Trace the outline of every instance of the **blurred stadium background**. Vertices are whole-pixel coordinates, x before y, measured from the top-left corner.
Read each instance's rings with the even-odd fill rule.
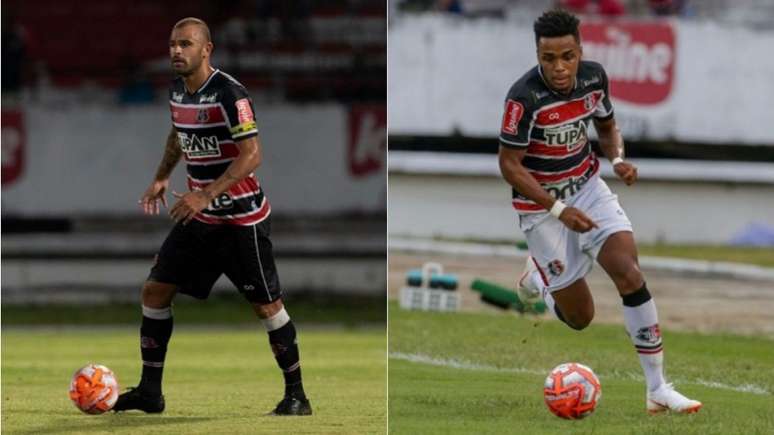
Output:
[[[304,1],[246,0],[232,2],[139,0],[129,3],[117,1],[2,0],[2,272],[3,312],[18,304],[77,303],[138,300],[138,291],[153,257],[171,225],[168,217],[144,218],[137,203],[159,163],[169,125],[167,87],[171,78],[167,46],[171,25],[184,16],[198,16],[210,24],[215,46],[212,64],[233,75],[247,87],[254,102],[265,153],[264,163],[257,173],[273,205],[273,235],[282,283],[291,300],[306,292],[323,301],[342,300],[341,295],[371,302],[374,314],[383,311],[385,282],[386,180],[385,159],[386,3],[369,0]],[[184,191],[184,168],[179,164],[171,186]],[[232,289],[225,279],[218,284],[219,290]],[[326,304],[316,304],[322,313]]]

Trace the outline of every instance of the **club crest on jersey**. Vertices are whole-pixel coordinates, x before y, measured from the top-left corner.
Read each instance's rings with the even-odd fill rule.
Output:
[[[183,152],[185,152],[188,158],[216,157],[221,155],[218,139],[215,135],[203,137],[183,132],[178,132],[178,141]]]
[[[182,100],[184,95],[183,93],[173,92],[172,94],[172,98],[175,102],[179,103],[183,101]]]
[[[637,332],[635,336],[638,340],[653,344],[657,344],[661,339],[661,335],[659,325],[655,324],[648,327],[640,328]]]
[[[206,109],[199,109],[196,118],[197,122],[201,123],[205,123],[209,121],[209,111]]]
[[[587,94],[584,98],[584,107],[587,111],[592,109],[594,106],[594,98],[592,94]]]
[[[556,259],[547,264],[547,268],[549,272],[552,276],[556,277],[560,276],[563,272],[565,268],[563,262],[557,259]]]
[[[584,145],[587,141],[587,127],[584,121],[579,121],[569,124],[564,124],[556,127],[546,128],[544,131],[545,141],[548,146],[566,146],[569,152],[576,150],[580,146]]]

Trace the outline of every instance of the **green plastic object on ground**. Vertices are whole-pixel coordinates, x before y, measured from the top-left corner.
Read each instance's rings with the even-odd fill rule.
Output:
[[[498,284],[476,278],[471,284],[471,289],[480,293],[482,301],[502,308],[512,308],[521,313],[528,312],[542,313],[546,311],[546,306],[544,302],[540,301],[532,306],[524,304],[518,297],[515,291],[509,289]]]

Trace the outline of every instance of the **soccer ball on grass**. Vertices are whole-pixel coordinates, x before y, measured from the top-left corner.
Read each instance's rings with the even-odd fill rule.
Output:
[[[589,367],[578,363],[565,363],[554,368],[546,379],[544,387],[544,396],[545,402],[551,412],[559,417],[567,419],[581,419],[593,413],[601,397],[601,386],[597,377]]]
[[[69,391],[69,396],[77,408],[86,413],[91,414],[101,414],[111,409],[115,404],[118,397],[119,386],[115,376],[112,371],[103,365],[93,364],[89,364],[76,371],[72,378]]]

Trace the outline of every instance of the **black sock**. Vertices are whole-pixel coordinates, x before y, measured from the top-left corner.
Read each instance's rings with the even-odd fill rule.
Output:
[[[173,321],[172,317],[164,319],[154,319],[143,316],[140,332],[141,338],[141,352],[143,364],[140,384],[139,388],[152,394],[161,394],[161,387],[163,368],[168,343],[172,333],[173,325]]]
[[[270,345],[274,354],[279,367],[282,369],[285,382],[285,395],[304,399],[305,395],[302,384],[299,353],[296,341],[296,331],[292,321],[288,321],[286,324],[278,329],[268,332]]]

